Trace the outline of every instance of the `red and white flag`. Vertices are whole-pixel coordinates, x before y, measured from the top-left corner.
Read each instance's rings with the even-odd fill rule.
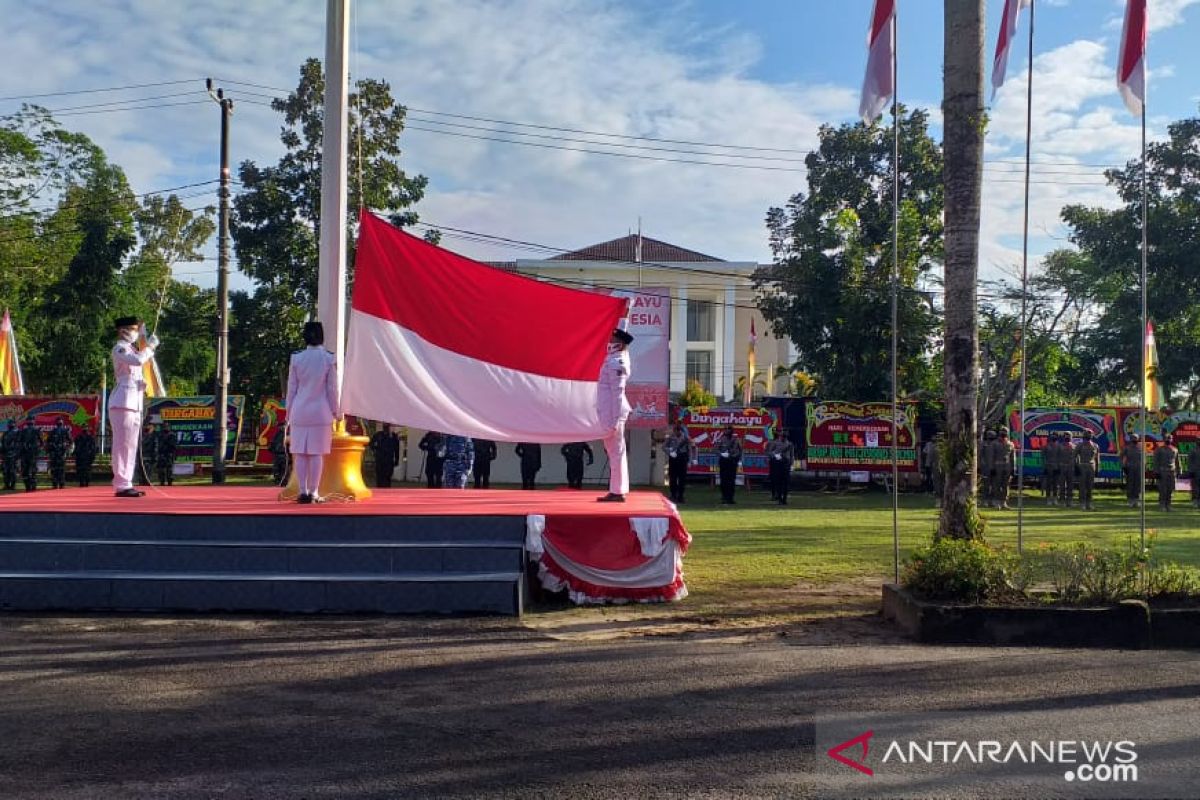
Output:
[[[1142,115],[1146,96],[1146,85],[1145,62],[1147,26],[1147,0],[1127,0],[1127,4],[1120,44],[1117,72],[1117,82],[1120,93],[1126,105],[1134,115]]]
[[[896,0],[875,0],[868,37],[869,54],[860,103],[860,115],[864,122],[869,124],[880,115],[895,91],[893,72]]]
[[[497,441],[568,442],[603,438],[597,407],[599,374],[613,330],[628,308],[626,299],[555,286],[478,263],[411,236],[364,211],[357,251],[341,409],[359,417]]]
[[[1006,0],[994,57],[992,79],[993,90],[992,99],[1005,81],[1010,46],[1017,33],[1020,11],[1031,5],[1032,0]]]

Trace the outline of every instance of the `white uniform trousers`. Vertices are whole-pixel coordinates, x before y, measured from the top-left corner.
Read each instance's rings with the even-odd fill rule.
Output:
[[[134,487],[133,481],[138,459],[138,446],[142,423],[141,412],[129,409],[113,408],[109,410],[112,433],[111,463],[113,471],[113,486],[115,491],[120,492]]]
[[[628,494],[630,489],[625,436],[625,420],[621,419],[613,430],[608,433],[603,440],[606,453],[608,458],[610,474],[609,492],[613,494],[624,495]]]

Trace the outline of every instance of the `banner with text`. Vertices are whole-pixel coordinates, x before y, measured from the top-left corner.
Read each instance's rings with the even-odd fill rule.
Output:
[[[20,395],[16,396],[0,396],[0,430],[7,428],[7,420],[13,420],[19,427],[28,418],[32,418],[36,427],[44,432],[52,429],[58,419],[63,419],[71,431],[72,438],[85,428],[95,434],[98,426],[100,402],[98,395],[74,395],[54,396]]]
[[[627,298],[630,304],[628,332],[635,337],[630,349],[632,373],[625,392],[632,409],[627,424],[628,428],[662,428],[668,424],[668,404],[670,377],[671,296],[668,289],[664,287],[612,290],[611,295]]]
[[[163,422],[169,423],[178,440],[176,459],[181,462],[211,463],[216,436],[215,413],[215,398],[212,394],[188,397],[147,398],[146,422],[157,425]],[[237,445],[240,436],[245,406],[245,395],[229,396],[226,409],[227,431],[225,459],[230,462],[235,461]]]
[[[892,427],[890,402],[866,403],[809,400],[806,409],[805,443],[806,447],[805,468],[809,470],[842,471],[890,471],[892,464]],[[900,472],[916,472],[916,456],[917,404],[905,402],[898,405],[896,423],[898,436],[897,457]]]
[[[689,474],[715,475],[718,470],[718,455],[714,444],[718,434],[728,425],[733,425],[735,431],[742,441],[743,453],[740,470],[745,475],[766,476],[769,471],[765,448],[768,441],[774,438],[779,422],[778,412],[774,408],[703,408],[681,408],[677,418],[696,447],[697,463],[689,466]]]

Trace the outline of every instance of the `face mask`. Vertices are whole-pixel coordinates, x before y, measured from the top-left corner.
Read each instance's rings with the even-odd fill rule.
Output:
[[[120,333],[120,339],[131,344],[137,340],[138,336],[138,332],[135,330],[125,330]]]

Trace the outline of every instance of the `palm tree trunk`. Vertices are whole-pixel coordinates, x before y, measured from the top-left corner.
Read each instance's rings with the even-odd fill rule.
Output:
[[[945,327],[944,380],[947,444],[945,488],[939,535],[960,538],[972,538],[982,533],[975,507],[978,424],[977,407],[979,353],[977,295],[983,142],[985,123],[983,100],[983,0],[944,0],[945,29],[944,52],[944,112],[945,262]]]

